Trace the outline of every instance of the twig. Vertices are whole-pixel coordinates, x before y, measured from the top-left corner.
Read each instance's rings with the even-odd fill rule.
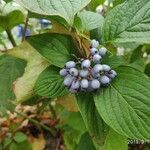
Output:
[[[61,138],[57,139],[56,150],[60,150],[59,149],[61,143],[61,139],[59,139]]]
[[[8,38],[14,47],[18,46],[17,45],[11,32],[11,30],[7,29],[6,32],[8,36]]]
[[[91,39],[89,38],[85,35],[81,33],[79,33],[79,35],[90,42],[91,42]]]
[[[55,138],[56,132],[56,131],[48,127],[42,123],[41,123],[34,119],[30,118],[25,114],[15,111],[17,114],[27,119],[34,124],[37,125],[41,126],[41,127],[52,134],[52,136],[54,136]]]
[[[25,25],[22,38],[22,43],[24,41],[26,37],[26,33],[28,25],[29,18],[27,14]]]
[[[55,111],[52,105],[50,104],[49,103],[49,108],[52,114],[53,118],[57,118],[56,112]]]

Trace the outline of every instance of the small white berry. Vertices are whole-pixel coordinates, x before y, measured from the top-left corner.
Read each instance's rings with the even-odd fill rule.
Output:
[[[95,54],[93,57],[93,62],[95,63],[99,63],[100,62],[102,58],[99,54]]]
[[[66,68],[71,69],[69,68],[74,68],[76,65],[77,64],[73,61],[70,61],[66,63],[65,66]]]
[[[64,85],[69,87],[69,85],[70,87],[72,83],[74,79],[75,78],[70,75],[69,75],[65,77],[64,81]]]
[[[90,67],[91,63],[89,59],[87,59],[83,61],[81,65],[82,69],[88,69]]]
[[[94,73],[98,73],[104,70],[103,69],[103,68],[101,64],[96,64],[93,68]]]
[[[102,66],[104,71],[108,72],[109,70],[110,72],[111,68],[109,65],[103,64]]]
[[[100,82],[96,79],[95,79],[91,81],[91,87],[94,89],[99,89],[100,87]]]
[[[106,55],[107,49],[104,47],[103,47],[99,49],[99,53],[102,57]]]
[[[61,69],[59,73],[60,75],[65,77],[66,76],[68,75],[68,70],[66,69]]]
[[[82,79],[81,82],[81,88],[85,89],[88,88],[88,84],[89,84],[87,79]]]
[[[109,77],[105,76],[101,76],[100,81],[102,85],[105,85],[110,83],[110,81]]]
[[[96,55],[94,54],[98,53],[98,49],[96,48],[91,48],[90,51],[91,55]]]
[[[111,70],[108,75],[111,79],[115,78],[117,75],[116,71],[112,70]]]
[[[71,85],[71,89],[77,90],[78,88],[79,90],[80,84],[79,80],[74,80]]]
[[[89,72],[88,70],[80,70],[80,77],[86,78],[88,76]]]
[[[91,45],[93,48],[97,48],[99,46],[99,42],[96,40],[94,39],[91,41]]]
[[[75,68],[71,68],[69,71],[69,73],[73,76],[78,76],[78,70]]]
[[[100,73],[98,72],[95,73],[95,72],[92,68],[91,73],[93,77],[93,78],[97,78],[100,77]]]

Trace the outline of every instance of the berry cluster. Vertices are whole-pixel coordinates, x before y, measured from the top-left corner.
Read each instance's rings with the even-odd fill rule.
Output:
[[[99,89],[100,89],[100,87],[109,85],[112,80],[117,74],[113,69],[112,71],[111,67],[105,64],[101,64],[101,62],[102,58],[106,55],[107,51],[108,50],[104,47],[100,47],[99,42],[95,40],[92,40],[91,42],[90,55],[88,59],[80,59],[78,62],[70,61],[66,63],[64,68],[60,70],[60,75],[64,77],[64,85],[73,93],[79,92],[82,91],[95,91]]]

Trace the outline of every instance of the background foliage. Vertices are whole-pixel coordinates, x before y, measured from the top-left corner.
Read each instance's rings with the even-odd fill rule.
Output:
[[[26,121],[26,127],[30,126],[35,131],[45,148],[75,150],[85,149],[94,150],[100,149],[109,150],[142,149],[147,150],[149,146],[148,143],[150,139],[150,80],[150,0],[63,0],[58,1],[50,0],[17,0],[13,1],[9,0],[1,0],[0,3],[0,109],[2,121],[0,119],[0,144],[0,149],[20,150],[25,147],[29,150],[35,149],[38,144],[35,133],[29,132],[29,128],[25,131],[22,125]],[[96,39],[109,50],[107,57],[105,57],[102,63],[106,63],[116,70],[118,75],[109,87],[101,89],[98,93],[89,93],[69,94],[69,92],[63,84],[63,78],[59,75],[59,71],[67,61],[74,60],[78,57],[85,58],[89,55],[90,40],[94,38]],[[136,140],[138,143],[130,144],[130,140]],[[6,125],[8,129],[7,133],[3,129]],[[36,142],[32,143],[31,136]],[[22,119],[16,121],[14,117]],[[144,140],[144,143],[140,142]]]

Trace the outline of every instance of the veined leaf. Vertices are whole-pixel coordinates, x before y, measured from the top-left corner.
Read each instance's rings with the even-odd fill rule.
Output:
[[[145,69],[144,73],[145,71],[145,75],[146,73],[150,78],[150,63],[146,65]]]
[[[25,66],[26,66],[26,61],[23,60],[18,58],[7,55],[3,55],[1,56],[0,57],[0,109],[1,111],[7,109],[11,109],[11,105],[12,105],[11,101],[15,99],[15,96],[13,92],[13,82],[19,77],[23,74]]]
[[[50,66],[46,68],[40,75],[35,85],[35,92],[39,95],[47,98],[51,98],[64,95],[67,93],[67,90],[64,85],[63,82],[64,79],[59,75],[59,72],[60,68],[54,66]]]
[[[86,94],[88,93],[84,94],[83,93],[81,94],[76,95],[77,101],[79,108],[80,111],[86,126],[89,131],[90,135],[101,142],[103,142],[104,138],[105,140],[106,125],[103,121],[99,114],[98,113],[98,112],[95,106],[93,96],[92,94]],[[103,143],[99,143],[101,144]]]
[[[41,56],[29,43],[25,42],[24,41],[21,45],[9,51],[8,50],[8,54],[25,60],[27,61],[27,65],[25,69],[25,71],[22,77],[18,78],[14,83],[14,89],[13,89],[16,96],[16,98],[17,102],[21,102],[27,100],[33,96],[34,96],[33,88],[36,81],[41,72],[50,64],[46,61],[46,59]]]
[[[104,64],[110,65],[113,69],[119,67],[119,66],[127,64],[127,62],[126,62],[124,57],[122,56],[113,55],[111,56],[106,56],[102,61],[103,65]]]
[[[17,0],[18,3],[25,7],[32,12],[44,15],[55,16],[59,16],[63,18],[71,25],[73,25],[74,17],[77,12],[78,12],[87,5],[90,1],[90,0],[59,0],[40,0],[42,1],[36,0],[31,0],[33,1],[27,0]]]
[[[128,144],[127,146],[128,143],[127,138],[117,133],[111,129],[110,130],[106,138],[105,145],[104,143],[104,148],[102,149],[107,150],[127,150],[128,148]]]
[[[71,37],[67,35],[63,35],[51,33],[52,34],[47,33],[46,34],[38,35],[34,36],[29,38],[28,41],[40,54],[49,60],[52,64],[57,66],[59,67],[63,67],[66,62],[70,59],[71,55],[71,53],[73,53],[74,48],[73,44],[72,39]]]
[[[128,0],[123,3],[124,4],[119,5],[112,10],[108,15],[103,26],[103,37],[106,42],[110,41],[117,42],[135,42],[146,43],[150,43],[150,1],[148,0]]]
[[[119,133],[127,137],[135,139],[150,139],[150,106],[150,79],[139,71],[130,67],[122,66],[115,69],[117,71],[118,75],[115,80],[109,87],[101,89],[100,94],[95,96],[94,98],[96,107],[99,113],[106,123],[113,129]]]
[[[103,16],[97,13],[96,13],[89,11],[84,11],[86,10],[83,11],[78,13],[78,18],[79,16],[80,20],[77,25],[75,20],[75,25],[78,30],[82,32],[86,32],[97,28],[101,28],[103,24],[104,20]]]
[[[20,6],[16,4],[14,8],[14,5],[12,3],[8,3],[4,5],[2,9],[0,9],[0,27],[4,28],[2,29],[7,29],[7,30],[12,28],[17,25],[24,22],[25,14],[25,10]]]
[[[77,150],[96,150],[96,149],[93,142],[92,143],[92,138],[90,136],[88,132],[85,132],[81,137],[79,143],[77,147]]]

